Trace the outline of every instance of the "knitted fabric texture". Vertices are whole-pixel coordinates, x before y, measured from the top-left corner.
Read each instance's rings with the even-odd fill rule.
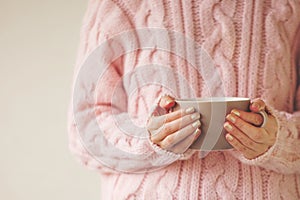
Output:
[[[178,41],[170,35],[170,50],[192,59],[186,59],[155,47],[146,49],[137,49],[110,61],[116,52],[108,47],[105,55],[109,66],[98,83],[94,83],[93,88],[81,87],[77,88],[88,97],[95,87],[97,92],[96,102],[91,102],[84,99],[70,103],[69,126],[70,148],[83,164],[101,173],[101,191],[102,199],[224,199],[267,199],[271,200],[282,199],[293,200],[300,199],[300,67],[299,63],[300,31],[300,1],[294,0],[235,1],[231,0],[196,0],[180,1],[162,0],[140,1],[104,0],[90,0],[81,31],[81,39],[75,73],[74,80],[85,60],[97,47],[112,38],[128,31],[152,28],[171,31],[183,35],[201,46],[213,61],[217,76],[210,76],[211,85],[207,84],[207,80],[192,64],[201,66],[198,46],[192,48],[184,41]],[[275,144],[267,152],[255,159],[249,161],[236,151],[213,151],[202,157],[203,152],[191,151],[181,156],[164,150],[153,144],[149,140],[131,136],[137,134],[148,135],[141,129],[132,129],[128,124],[134,123],[138,127],[144,127],[157,99],[166,94],[170,94],[178,98],[217,96],[222,94],[227,96],[263,98],[272,114],[276,117],[279,127]],[[108,143],[99,143],[99,131],[89,131],[89,144],[84,144],[73,115],[80,114],[85,118],[83,129],[88,130],[91,116],[86,114],[86,110],[95,106],[95,115]],[[109,142],[117,149],[129,154],[107,157],[108,163],[97,161],[96,156],[103,157],[112,153],[105,150]],[[125,41],[130,45],[143,42],[138,35]],[[160,40],[150,34],[146,37],[148,41]],[[125,162],[131,163],[122,168],[123,173],[117,170]],[[125,134],[117,126],[121,126],[131,133]],[[157,84],[144,84],[146,80],[150,80]],[[123,40],[118,46],[125,48]],[[116,116],[120,124],[115,125]],[[121,80],[122,87],[117,87]],[[172,83],[170,87],[163,86]],[[117,102],[111,100],[117,98]]]

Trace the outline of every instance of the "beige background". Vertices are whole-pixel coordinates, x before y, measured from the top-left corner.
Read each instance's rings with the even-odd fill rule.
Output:
[[[89,171],[77,163],[70,154],[68,148],[67,129],[66,125],[67,107],[70,95],[70,87],[73,68],[75,61],[78,44],[80,26],[87,4],[84,0],[75,1],[67,0],[48,0],[44,1],[32,0],[0,0],[0,123],[0,199],[11,200],[54,200],[94,200],[99,199],[99,177],[97,173]]]

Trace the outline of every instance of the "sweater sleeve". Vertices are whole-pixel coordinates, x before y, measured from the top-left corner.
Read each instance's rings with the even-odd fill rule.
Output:
[[[285,174],[291,174],[295,173],[300,174],[300,112],[289,113],[285,112],[281,112],[274,109],[269,108],[272,114],[276,117],[279,128],[278,127],[276,142],[267,152],[260,156],[256,158],[251,160],[247,159],[238,152],[234,152],[235,156],[245,164],[254,165]]]
[[[87,12],[85,16],[81,33],[81,38],[73,85],[73,92],[68,115],[69,117],[68,129],[69,133],[69,145],[71,150],[82,163],[90,168],[100,170],[104,172],[110,173],[114,170],[128,172],[140,172],[150,170],[170,164],[179,159],[184,158],[184,155],[178,154],[166,151],[151,143],[145,124],[150,110],[149,105],[153,103],[156,98],[163,94],[163,89],[157,86],[145,85],[135,91],[131,91],[123,84],[128,83],[133,86],[138,77],[132,71],[132,66],[126,65],[127,53],[128,47],[134,50],[134,44],[135,38],[127,38],[133,35],[119,36],[125,31],[131,29],[131,20],[122,9],[111,1],[90,1]],[[142,105],[138,103],[129,101],[129,97],[136,94],[141,101],[148,101]],[[133,112],[129,112],[129,103],[136,103],[136,107],[140,106],[139,113]],[[154,94],[153,91],[159,91]]]
[[[300,30],[299,30],[296,38],[295,47],[295,58],[297,78],[298,86],[297,86],[294,104],[294,112],[290,113],[278,110],[272,107],[267,107],[268,111],[276,118],[278,126],[277,136],[275,144],[264,154],[256,158],[251,160],[247,159],[243,156],[237,152],[232,153],[241,161],[246,164],[259,166],[274,171],[285,174],[293,174],[295,173],[300,174]]]

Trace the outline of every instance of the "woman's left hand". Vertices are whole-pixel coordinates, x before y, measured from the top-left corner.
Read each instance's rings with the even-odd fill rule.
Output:
[[[227,141],[237,150],[243,154],[247,159],[253,159],[261,155],[267,151],[270,147],[274,145],[276,138],[278,126],[275,117],[269,114],[267,115],[267,119],[266,123],[264,127],[260,127],[264,121],[263,116],[258,112],[266,110],[266,106],[264,102],[260,99],[256,99],[251,102],[250,107],[251,112],[247,112],[234,109],[226,117],[226,122],[224,123],[224,127],[227,131],[226,136]]]

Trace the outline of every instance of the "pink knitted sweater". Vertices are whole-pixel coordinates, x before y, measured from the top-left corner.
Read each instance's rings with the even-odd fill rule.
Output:
[[[207,0],[172,1],[166,0],[139,1],[107,0],[90,0],[83,24],[78,59],[75,71],[73,95],[69,115],[69,125],[70,147],[85,165],[100,172],[102,184],[101,199],[267,199],[271,200],[282,199],[292,200],[300,199],[300,52],[300,0],[263,0],[259,1]],[[196,151],[189,151],[185,154],[181,155],[166,151],[151,143],[145,125],[157,99],[163,94],[170,94],[178,98],[213,96],[234,96],[254,98],[259,97],[265,101],[272,113],[277,119],[279,126],[276,143],[266,153],[255,159],[249,161],[236,151],[216,151],[206,154]],[[201,63],[199,54],[203,49],[213,62],[213,70],[208,70],[208,63]],[[84,66],[99,66],[84,69]]]

